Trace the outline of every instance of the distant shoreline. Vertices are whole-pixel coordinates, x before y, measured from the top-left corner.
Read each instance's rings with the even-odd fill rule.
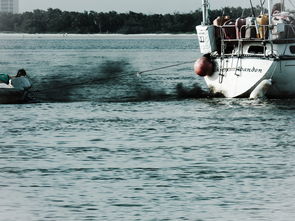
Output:
[[[41,33],[32,34],[26,33],[14,33],[0,32],[0,38],[14,37],[19,38],[33,38],[31,37],[38,38],[80,38],[78,37],[86,38],[84,37],[95,38],[97,37],[102,38],[118,37],[126,38],[135,37],[133,38],[139,37],[137,38],[144,37],[189,37],[196,36],[196,34],[194,33],[173,34],[169,33],[153,34],[149,33],[150,34],[78,34],[58,33],[47,34]]]
[[[20,14],[0,13],[0,32],[5,33],[28,33],[32,34],[36,33],[45,34],[55,33],[60,34],[66,33],[81,34],[147,34],[152,33],[152,35],[159,34],[189,34],[194,33],[195,27],[201,23],[203,18],[201,9],[187,13],[159,14],[153,14],[149,15],[141,13],[136,13],[131,11],[127,13],[119,13],[112,11],[104,13],[102,12],[86,11],[82,13],[80,12],[62,11],[59,9],[54,9],[50,8],[46,10],[35,10],[32,12],[27,12]],[[209,20],[212,21],[217,17],[223,15],[230,16],[232,20],[242,16],[246,17],[252,15],[254,11],[250,8],[247,9],[228,7],[222,9],[209,11]],[[260,14],[260,10],[257,7],[256,14]]]

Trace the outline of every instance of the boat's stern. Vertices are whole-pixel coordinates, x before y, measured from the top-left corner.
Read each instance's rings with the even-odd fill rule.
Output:
[[[220,58],[215,59],[216,69],[212,76],[205,76],[205,80],[211,92],[215,94],[222,94],[226,97],[230,98],[239,97],[248,97],[251,93],[262,80],[271,78],[272,73],[274,73],[276,68],[276,63],[273,59],[255,58],[247,58],[229,57],[224,59]]]

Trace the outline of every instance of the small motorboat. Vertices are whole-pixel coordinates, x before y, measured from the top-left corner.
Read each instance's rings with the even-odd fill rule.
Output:
[[[9,80],[9,82],[5,83],[4,82],[0,82],[0,103],[3,104],[7,104],[20,103],[24,102],[27,97],[28,92],[29,90],[32,86],[32,84],[28,77],[24,76],[20,76],[22,77],[16,77]]]

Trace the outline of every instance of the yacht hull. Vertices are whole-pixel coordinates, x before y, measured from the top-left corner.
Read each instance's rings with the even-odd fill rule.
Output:
[[[212,76],[206,76],[205,80],[210,91],[214,93],[221,94],[228,98],[243,97],[249,97],[251,93],[263,80],[268,79],[272,81],[272,84],[266,92],[266,97],[295,97],[295,60],[280,60],[272,58],[256,57],[230,57],[226,58],[216,58],[214,61],[216,66],[215,71]]]

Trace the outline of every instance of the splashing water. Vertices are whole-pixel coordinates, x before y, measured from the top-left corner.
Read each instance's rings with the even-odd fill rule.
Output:
[[[184,86],[184,83],[177,83],[175,90],[169,93],[166,91],[165,87],[155,80],[148,82],[141,78],[138,78],[135,70],[129,62],[125,60],[106,60],[98,66],[87,69],[79,73],[74,73],[74,71],[70,71],[71,75],[61,74],[53,74],[40,79],[33,79],[34,88],[29,96],[33,98],[31,101],[44,102],[64,102],[87,101],[110,101],[114,102],[135,101],[161,100],[168,99],[208,98],[214,96],[208,92],[205,91],[196,83],[191,86]]]
[[[176,86],[177,97],[180,99],[193,98],[206,98],[214,96],[208,92],[203,90],[197,83],[193,84],[192,87],[186,87],[182,84],[184,83],[178,83]]]

